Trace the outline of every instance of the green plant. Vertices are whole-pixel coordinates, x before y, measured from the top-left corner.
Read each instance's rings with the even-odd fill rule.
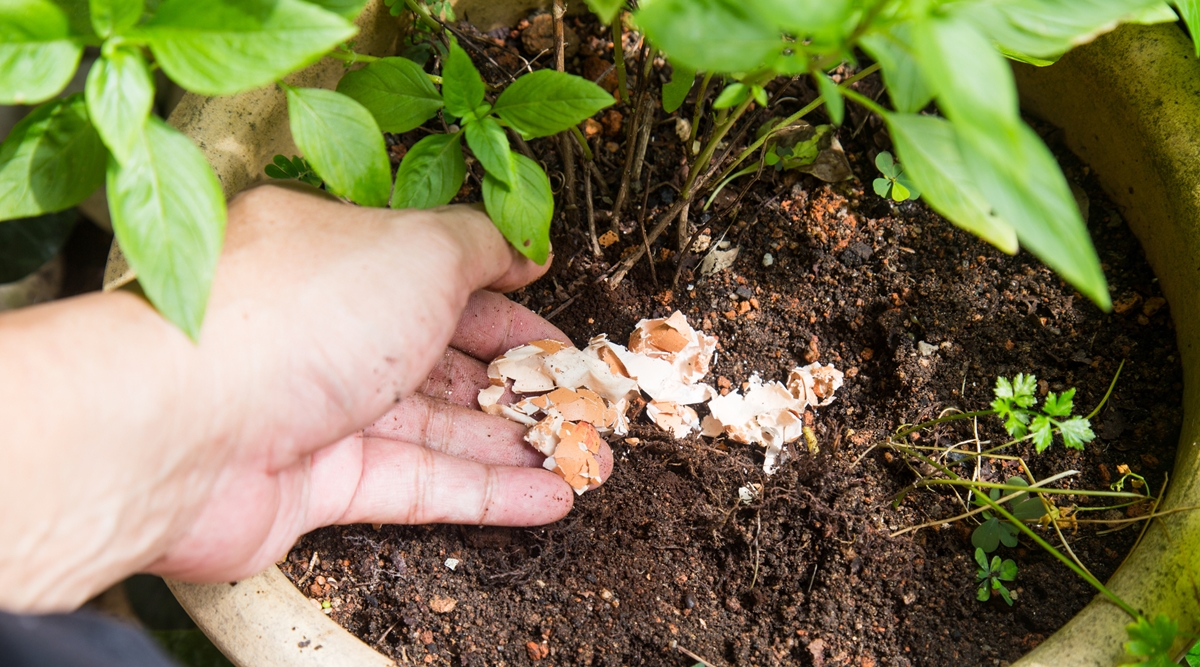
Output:
[[[983,549],[975,548],[975,559],[980,569],[976,572],[976,579],[979,584],[976,597],[980,601],[988,601],[994,592],[999,594],[1009,606],[1013,605],[1012,593],[1006,588],[1003,582],[1014,582],[1018,569],[1016,563],[1010,559],[1001,560],[1000,556],[994,556],[989,563]]]
[[[205,95],[227,95],[266,85],[313,62],[357,32],[350,20],[366,0],[307,2],[300,0],[90,0],[11,0],[0,5],[0,104],[39,104],[0,145],[0,220],[27,218],[72,208],[105,182],[115,235],[147,296],[164,315],[194,338],[198,334],[224,232],[225,206],[220,184],[201,151],[188,139],[150,114],[154,94],[153,69],[159,68],[186,89]],[[53,100],[74,74],[85,47],[98,47],[101,55],[88,74],[84,93]],[[300,146],[332,192],[350,197],[361,191],[326,172],[338,171],[316,157],[318,146]],[[388,189],[387,161],[380,138],[378,161],[386,178],[370,182],[373,189]],[[350,180],[366,179],[357,167],[339,167],[354,174]],[[386,201],[373,192],[362,203]],[[369,161],[366,156],[357,156],[355,165]]]
[[[1127,663],[1121,667],[1174,667],[1178,664],[1171,658],[1171,648],[1178,634],[1178,623],[1164,615],[1158,615],[1152,621],[1145,617],[1140,617],[1126,626],[1130,640],[1123,645],[1129,655],[1140,658],[1137,662]]]
[[[1082,3],[1023,0],[703,0],[658,0],[638,4],[631,21],[669,61],[675,73],[663,92],[664,108],[673,112],[684,102],[699,72],[704,74],[693,119],[701,120],[707,86],[714,74],[729,81],[711,105],[712,130],[690,166],[676,215],[686,223],[687,204],[710,184],[722,184],[770,140],[762,136],[712,174],[709,163],[731,128],[753,104],[771,105],[766,89],[777,76],[809,75],[821,97],[782,122],[785,127],[824,104],[831,123],[841,124],[848,99],[883,117],[907,176],[931,207],[956,224],[1011,254],[1022,244],[1102,308],[1111,307],[1103,273],[1065,178],[1043,141],[1020,118],[1014,81],[1004,57],[1044,64],[1123,21],[1156,22],[1177,20],[1175,14],[1163,0],[1098,0]],[[890,109],[848,86],[859,75],[836,82],[836,69],[847,63],[853,65],[859,48],[875,62],[858,74],[881,70],[890,98]],[[594,13],[617,26],[624,3],[620,0],[587,0]],[[932,101],[943,116],[922,114]],[[892,180],[888,183],[892,196],[902,195]],[[693,121],[691,149],[700,123]]]
[[[1075,388],[1070,388],[1060,394],[1048,392],[1040,412],[1029,409],[1036,404],[1035,392],[1037,388],[1036,376],[1019,374],[1010,382],[1007,378],[999,377],[994,388],[995,399],[991,405],[997,415],[1005,419],[1005,428],[1010,435],[1019,439],[1030,433],[1039,454],[1050,446],[1055,432],[1059,432],[1066,447],[1082,450],[1085,442],[1091,442],[1095,437],[1087,417],[1071,416]]]
[[[550,70],[539,70],[519,77],[490,102],[486,100],[488,87],[464,50],[451,40],[442,68],[440,93],[417,63],[401,57],[374,59],[365,68],[347,73],[338,86],[338,92],[360,102],[385,131],[400,133],[414,129],[440,112],[459,123],[449,134],[431,134],[416,142],[405,155],[398,170],[390,205],[395,208],[430,208],[447,204],[459,191],[467,171],[462,148],[463,139],[484,170],[483,196],[486,209],[502,233],[518,250],[540,264],[549,256],[549,227],[553,210],[553,197],[548,178],[537,162],[511,149],[506,128],[527,139],[552,135],[568,129],[614,102],[613,97],[596,85],[579,77]]]
[[[1124,645],[1128,653],[1139,660],[1122,666],[1151,665],[1165,667],[1172,664],[1171,649],[1179,635],[1177,622],[1162,614],[1151,620],[1104,585],[1079,561],[1062,532],[1063,527],[1077,528],[1081,524],[1146,522],[1176,512],[1194,511],[1200,507],[1180,507],[1164,511],[1157,509],[1165,491],[1166,479],[1157,497],[1151,495],[1145,478],[1118,465],[1123,476],[1111,485],[1111,490],[1061,489],[1049,486],[1053,482],[1079,473],[1073,469],[1038,481],[1022,458],[996,453],[1032,438],[1037,445],[1037,432],[1025,427],[1039,416],[1069,416],[1074,389],[1046,401],[1054,406],[1047,412],[1032,411],[1037,380],[1033,375],[1019,374],[1012,380],[998,377],[992,409],[951,414],[899,429],[883,445],[919,462],[941,476],[929,475],[914,469],[922,479],[898,493],[893,503],[894,508],[914,489],[937,486],[966,487],[973,495],[975,508],[948,519],[940,519],[895,531],[893,537],[925,528],[982,514],[986,522],[971,534],[978,569],[978,599],[987,600],[996,591],[1011,605],[1011,594],[1002,584],[1016,576],[1016,563],[995,556],[988,562],[987,547],[1016,546],[1016,534],[1021,534],[1061,562],[1134,620],[1126,627],[1130,640]],[[908,441],[910,435],[939,424],[993,415],[1001,416],[1014,439],[982,451],[918,445]],[[1010,477],[1003,484],[964,478],[940,460],[953,452],[954,461],[992,459],[1018,463],[1026,478]],[[1138,505],[1149,506],[1150,512],[1125,519],[1078,519],[1078,513],[1124,508]],[[1062,495],[1117,500],[1117,504],[1060,509],[1050,498]],[[1061,550],[1038,535],[1030,524],[1053,529],[1060,542]],[[1085,420],[1097,414],[1112,394],[1123,367],[1122,362],[1102,400]],[[1126,480],[1141,493],[1123,491]],[[1061,429],[1058,422],[1051,418],[1049,429]]]
[[[985,521],[975,528],[971,537],[972,545],[986,553],[990,553],[996,550],[1000,544],[1014,548],[1017,544],[1017,535],[1020,531],[1016,524],[1004,521],[985,508],[981,513]],[[1011,512],[1019,520],[1037,520],[1045,514],[1045,509],[1040,499],[1023,492],[1012,499],[1009,506]],[[1023,478],[1014,476],[1007,479],[1007,484],[1017,486],[1029,486]],[[999,502],[1001,490],[993,488],[986,493],[993,502]],[[986,508],[988,504],[977,498],[974,503]]]
[[[896,202],[902,202],[910,199],[915,200],[920,197],[919,191],[909,178],[903,174],[904,168],[895,160],[889,151],[883,151],[876,156],[875,165],[884,176],[873,180],[873,188],[876,194],[883,198],[889,198]]]
[[[272,164],[267,165],[264,170],[266,175],[274,179],[287,180],[299,180],[315,187],[321,187],[322,181],[305,159],[299,156],[293,156],[290,160],[282,155],[276,155],[273,159]]]

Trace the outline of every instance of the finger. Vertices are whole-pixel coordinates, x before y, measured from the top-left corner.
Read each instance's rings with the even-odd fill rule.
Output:
[[[573,505],[574,493],[562,479],[547,470],[487,465],[454,457],[416,445],[366,437],[363,441],[362,473],[352,499],[337,524],[378,523],[403,524],[449,523],[479,525],[530,526],[554,522],[565,516]]]
[[[484,361],[490,361],[510,349],[534,340],[552,339],[571,344],[570,340],[561,330],[528,309],[495,292],[481,290],[472,294],[450,342],[451,346]]]
[[[433,221],[449,234],[461,251],[459,268],[454,274],[465,280],[469,291],[487,288],[497,291],[511,291],[532,282],[543,275],[549,267],[550,259],[540,266],[520,254],[504,237],[486,214],[471,206],[457,205],[438,208]]]
[[[487,364],[453,348],[448,348],[429,374],[419,390],[424,395],[473,409],[478,409],[478,392],[491,384],[487,374]],[[515,396],[508,390],[500,400],[507,404],[515,400]]]
[[[492,415],[417,394],[401,401],[387,414],[364,431],[364,436],[413,443],[453,456],[488,464],[531,467],[540,467],[546,457],[524,441],[526,426]],[[613,455],[608,443],[602,440],[600,452],[597,456],[602,482],[607,480],[613,468]]]
[[[545,457],[524,441],[526,427],[498,416],[488,414],[419,394],[415,394],[401,401],[383,417],[364,430],[364,436],[418,444],[445,454],[488,464],[529,467],[539,467]]]

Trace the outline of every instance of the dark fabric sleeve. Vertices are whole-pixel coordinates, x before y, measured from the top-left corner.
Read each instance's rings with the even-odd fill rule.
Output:
[[[9,667],[177,667],[148,635],[129,625],[89,612],[47,615],[17,615],[0,612],[0,664]]]

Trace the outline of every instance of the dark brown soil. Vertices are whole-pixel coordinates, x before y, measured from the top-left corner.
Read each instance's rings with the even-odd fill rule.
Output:
[[[621,341],[638,319],[680,310],[721,340],[713,375],[739,384],[753,372],[779,380],[795,365],[818,359],[846,371],[846,387],[812,421],[821,452],[811,457],[802,446],[774,476],[763,474],[761,448],[699,437],[676,442],[638,418],[630,440],[611,442],[617,461],[610,481],[579,499],[570,517],[549,527],[517,529],[447,526],[330,528],[303,537],[282,568],[297,581],[317,552],[320,563],[303,586],[316,605],[329,600],[332,618],[402,664],[507,665],[693,665],[683,648],[716,665],[1004,665],[1036,646],[1094,597],[1088,585],[1030,542],[997,552],[1019,563],[1015,605],[976,602],[970,520],[893,538],[893,530],[963,511],[954,493],[928,490],[909,495],[897,510],[889,503],[915,476],[899,457],[871,447],[900,425],[936,417],[945,409],[986,409],[996,376],[1034,372],[1051,392],[1077,386],[1076,411],[1086,413],[1099,402],[1122,359],[1127,362],[1112,399],[1093,423],[1099,437],[1084,450],[1016,448],[1039,478],[1070,469],[1083,473],[1063,482],[1073,488],[1105,488],[1123,463],[1158,487],[1170,467],[1181,418],[1181,375],[1170,316],[1136,241],[1083,166],[1063,153],[1065,170],[1090,198],[1089,226],[1121,313],[1104,314],[1025,252],[1011,258],[947,224],[919,202],[894,205],[870,192],[874,156],[889,140],[874,121],[854,116],[839,133],[858,179],[836,185],[767,170],[760,180],[736,182],[711,216],[694,211],[693,221],[742,248],[734,267],[701,281],[688,258],[678,287],[669,288],[677,258],[659,241],[655,282],[644,260],[615,291],[596,280],[642,238],[629,232],[601,258],[592,258],[586,226],[558,215],[553,233],[557,257],[550,275],[513,298],[546,315],[578,342],[604,331]],[[669,120],[655,131],[646,165],[655,171],[646,216],[649,225],[673,200],[684,152]],[[1111,575],[1138,535],[1133,527],[1102,536],[1089,527],[1066,533],[1077,556],[1102,580]],[[921,441],[946,446],[972,437],[970,425],[940,427]],[[604,49],[594,25],[574,22],[582,43],[576,63]],[[531,142],[558,185],[561,171],[553,140]],[[622,168],[600,139],[595,143],[614,192]],[[997,444],[1006,438],[996,418],[979,421],[979,437]],[[779,111],[790,114],[812,94],[796,83]],[[1000,481],[1018,470],[991,461],[981,468],[982,479]],[[760,500],[739,505],[739,487],[763,484]],[[642,195],[635,195],[625,218],[636,216]],[[520,49],[515,31],[498,40]]]

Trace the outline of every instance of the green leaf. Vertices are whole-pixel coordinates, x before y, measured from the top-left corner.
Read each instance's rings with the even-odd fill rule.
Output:
[[[144,5],[143,0],[89,0],[90,16],[93,28],[98,36],[106,38],[114,34],[119,34],[137,23],[143,13]]]
[[[147,22],[132,31],[131,36],[146,40],[157,61],[171,78],[186,89],[205,95],[227,95],[268,84],[312,63],[357,32],[357,28],[347,20],[302,0],[165,0]]]
[[[1042,409],[1044,413],[1050,416],[1063,417],[1069,417],[1073,409],[1073,398],[1075,394],[1075,388],[1070,388],[1060,395],[1053,392],[1048,393],[1044,402]]]
[[[346,73],[338,84],[337,91],[354,99],[369,110],[383,131],[398,134],[413,130],[435,115],[443,105],[441,96],[423,70],[411,60],[398,57],[389,57],[369,64],[364,68]]]
[[[1175,4],[1193,40],[1197,55],[1200,56],[1200,0],[1176,0]]]
[[[73,38],[70,17],[58,4],[49,0],[7,0],[0,4],[0,105],[25,104],[37,104],[58,94],[70,80],[78,65],[84,47]]]
[[[977,600],[983,602],[987,602],[990,598],[990,587],[986,582],[982,585],[981,585],[977,591]]]
[[[754,99],[760,106],[765,107],[768,103],[768,99],[766,91],[761,85],[751,85],[750,90],[751,94]]]
[[[893,200],[897,202],[902,202],[908,200],[912,195],[908,188],[907,188],[898,181],[892,183],[892,191],[891,195]]]
[[[78,216],[74,208],[65,211],[0,223],[0,284],[17,281],[36,271],[58,253],[69,237]]]
[[[988,576],[988,563],[985,552],[982,548],[976,548],[975,553],[975,559],[982,571],[983,576]]]
[[[873,188],[876,194],[882,198],[888,198],[892,183],[891,179],[885,178],[876,178],[873,182]]]
[[[1018,542],[1017,536],[1019,529],[1011,523],[1006,522],[1000,524],[999,540],[1005,546],[1011,548],[1017,546]],[[999,559],[998,555],[995,560]],[[993,569],[997,569],[994,565]]]
[[[1111,302],[1103,272],[1076,202],[1054,157],[1035,132],[1023,123],[1019,123],[1015,142],[1011,142],[982,128],[968,127],[961,133],[959,142],[967,169],[999,216],[1012,225],[1022,245],[1104,310],[1111,310]]]
[[[1143,17],[1148,10],[1162,10],[1163,0],[981,0],[952,5],[949,10],[969,20],[992,41],[1008,51],[1041,58],[1054,58],[1111,30],[1119,23]]]
[[[511,187],[505,185],[489,172],[485,174],[483,185],[483,196],[487,212],[508,241],[524,255],[539,264],[545,264],[550,252],[549,231],[554,205],[553,196],[548,178],[538,163],[518,153],[512,153],[516,170],[516,179]]]
[[[523,75],[505,89],[496,101],[494,111],[524,138],[528,139],[547,136],[566,130],[614,103],[613,97],[595,84],[580,77],[551,70],[544,69]]]
[[[717,97],[712,104],[713,109],[719,110],[734,107],[746,100],[750,91],[749,86],[739,82],[734,82],[726,87]]]
[[[1036,375],[1030,374],[1018,373],[1013,380],[1013,396],[1016,404],[1022,407],[1030,407],[1035,401],[1034,393],[1037,388],[1037,382]]]
[[[135,50],[115,49],[94,63],[88,75],[85,91],[88,111],[92,122],[106,145],[118,161],[125,161],[142,131],[153,104],[154,94],[154,83],[148,67],[140,52]]]
[[[964,125],[987,130],[999,143],[1015,141],[1020,121],[1016,89],[1010,66],[973,25],[965,20],[939,16],[914,23],[913,41],[918,59],[924,69],[926,81],[934,87],[939,106],[961,132]]]
[[[1010,607],[1014,604],[1010,593],[1006,587],[998,580],[993,580],[993,585],[1000,594],[1002,598]]]
[[[854,27],[854,16],[861,13],[862,2],[852,0],[750,0],[747,4],[754,8],[765,21],[769,21],[804,41],[825,45],[834,44],[844,39]]]
[[[451,42],[442,70],[442,95],[444,99],[446,111],[454,117],[463,118],[472,112],[483,103],[485,91],[484,81],[468,55],[456,42]]]
[[[818,72],[814,74],[820,94],[825,103],[827,112],[834,125],[839,126],[843,123],[845,112],[845,103],[838,86],[825,73]]]
[[[125,163],[109,160],[107,191],[116,239],[131,267],[136,270],[141,288],[159,311],[194,340],[198,338],[223,238],[226,220],[225,204],[221,186],[202,152],[186,137],[155,116],[146,123],[144,132]]]
[[[307,1],[325,10],[351,20],[355,19],[366,4],[367,0],[307,0]]]
[[[990,553],[998,548],[1001,538],[1002,529],[999,519],[995,517],[991,517],[972,531],[971,541],[972,545],[986,553]]]
[[[589,9],[606,25],[610,25],[624,6],[624,0],[586,0]]]
[[[364,206],[386,206],[391,191],[391,170],[382,133],[368,110],[356,101],[337,92],[321,89],[287,87],[287,94],[291,132],[297,146],[304,152],[306,160],[324,181],[328,190]]]
[[[1130,664],[1142,667],[1152,666],[1174,667],[1175,663],[1171,658],[1171,649],[1179,633],[1177,622],[1164,615],[1159,615],[1152,621],[1140,616],[1137,621],[1126,626],[1130,641],[1124,643],[1125,650],[1132,656],[1139,657],[1141,661]]]
[[[1014,581],[1018,571],[1016,563],[1011,559],[1005,559],[1002,563],[999,569],[999,578],[1004,581]]]
[[[783,50],[784,45],[779,27],[738,0],[656,0],[643,4],[634,17],[638,26],[644,30],[651,42],[666,52],[673,62],[680,62],[699,70],[725,73],[752,71]]]
[[[664,112],[672,113],[681,107],[694,84],[697,70],[681,63],[671,62],[672,72],[672,79],[663,86],[662,97]]]
[[[1075,449],[1080,450],[1084,449],[1084,443],[1094,441],[1095,435],[1090,426],[1090,421],[1082,417],[1075,417],[1058,424],[1066,446]]]
[[[1040,454],[1052,444],[1053,425],[1049,417],[1040,415],[1033,418],[1031,423],[1029,429],[1032,434],[1032,439],[1036,447],[1036,451]]]
[[[1012,254],[1018,250],[1016,231],[1006,221],[993,213],[992,208],[966,170],[957,142],[954,128],[945,120],[929,116],[890,113],[885,116],[897,150],[906,168],[906,174],[917,186],[929,205],[959,227],[978,236],[1003,251]]]
[[[40,106],[15,126],[0,148],[0,220],[29,217],[72,207],[91,195],[104,181],[107,153],[99,136],[89,122],[83,94],[76,94],[64,99],[52,101]]]
[[[420,140],[407,151],[396,175],[396,185],[391,204],[391,208],[402,209],[409,208],[426,209],[444,205],[450,202],[460,189],[465,178],[466,168],[460,144],[461,133],[430,135]]]
[[[1018,486],[1027,487],[1028,483],[1024,478],[1017,476],[1011,476],[1006,480],[1006,484],[1013,486]],[[1024,501],[1029,498],[1029,493],[1021,493],[1013,498],[1011,502],[1014,506]],[[1011,492],[1006,490],[1005,495]]]
[[[467,143],[488,174],[492,175],[506,185],[511,186],[517,178],[516,169],[507,137],[502,127],[493,118],[485,117],[477,121],[467,123],[464,129]]]
[[[890,98],[896,110],[902,113],[916,113],[928,105],[933,96],[933,90],[925,81],[919,61],[915,57],[911,41],[911,26],[907,23],[895,23],[884,32],[869,32],[860,39],[860,46],[881,65],[883,78]]]
[[[875,164],[878,170],[887,177],[893,178],[899,174],[895,164],[894,159],[891,153],[887,151],[883,151],[878,154],[875,159]]]

